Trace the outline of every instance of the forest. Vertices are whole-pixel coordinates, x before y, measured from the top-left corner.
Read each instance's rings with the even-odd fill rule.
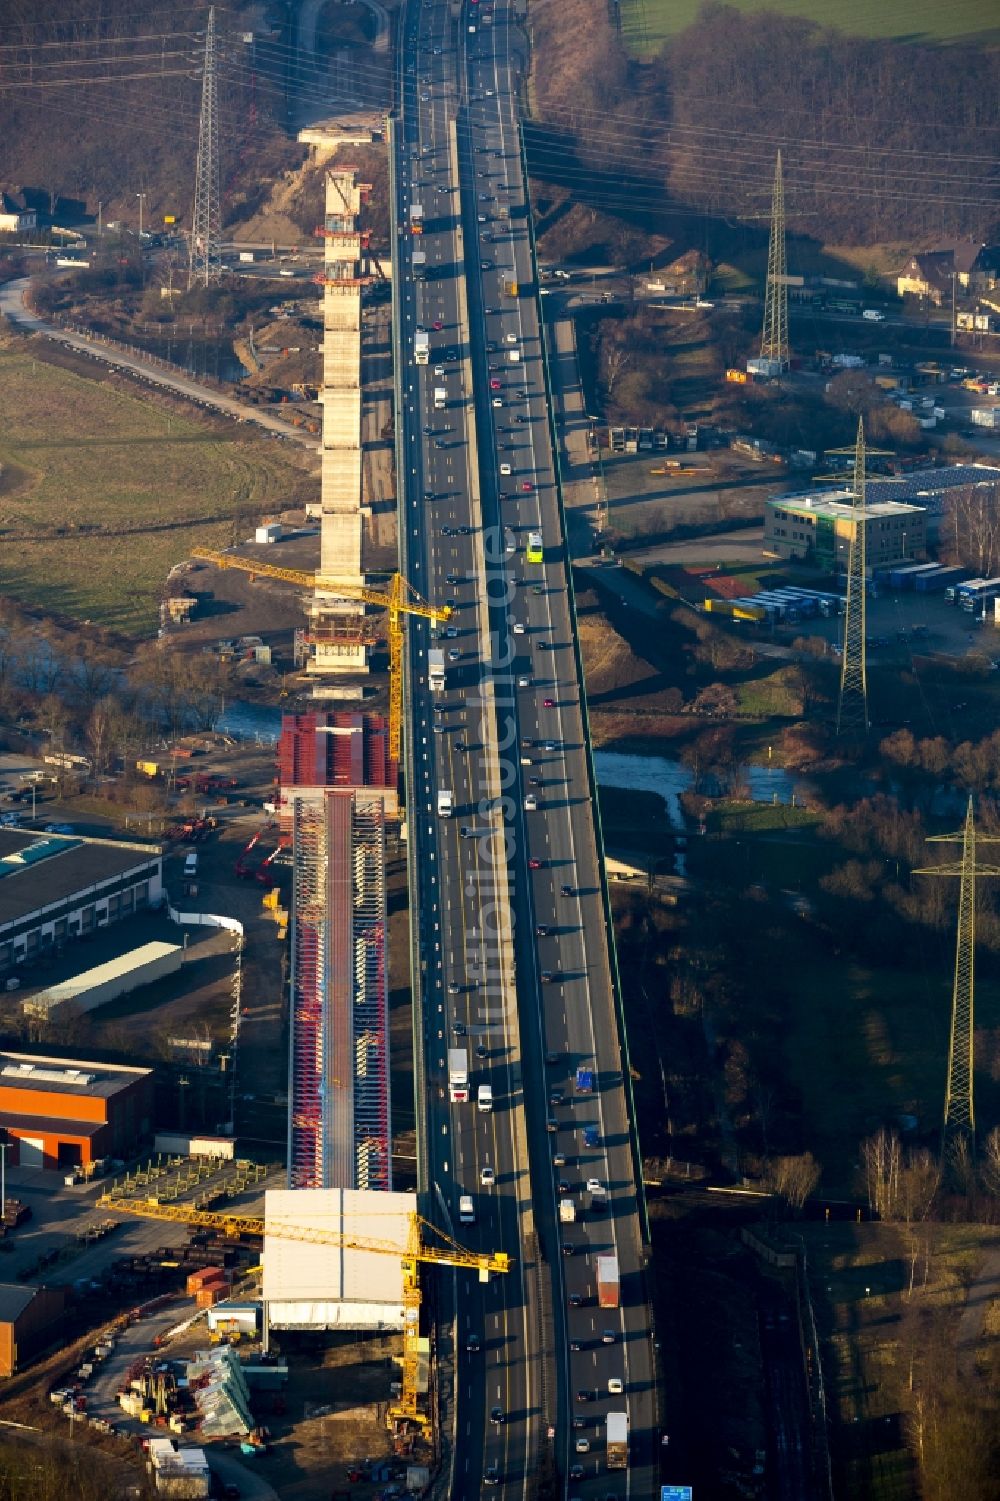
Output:
[[[789,222],[829,244],[922,243],[966,235],[990,241],[1000,231],[1000,205],[997,144],[1000,139],[1000,51],[972,44],[938,46],[848,36],[808,21],[767,12],[746,14],[722,4],[704,4],[696,23],[673,39],[648,63],[628,58],[605,11],[582,0],[568,0],[562,7],[538,6],[533,13],[535,118],[538,124],[530,161],[534,176],[569,186],[583,199],[652,229],[664,215],[686,209],[721,218],[767,219],[776,152],[782,150]]]
[[[0,73],[0,189],[25,193],[41,214],[72,223],[103,201],[105,223],[115,215],[134,225],[138,219],[138,194],[144,194],[145,224],[152,228],[168,213],[185,223],[190,215],[197,147],[207,7],[168,0],[145,15],[131,0],[61,0],[41,7],[33,0],[2,0],[3,46]],[[236,11],[217,11],[220,146],[224,223],[248,216],[269,185],[267,178],[301,157],[284,132],[286,50],[277,38],[246,43]]]

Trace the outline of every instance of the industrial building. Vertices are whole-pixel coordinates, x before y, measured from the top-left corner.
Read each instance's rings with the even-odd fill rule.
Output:
[[[781,496],[768,501],[765,510],[763,552],[769,557],[806,559],[829,571],[846,570],[855,521],[852,492],[845,490]],[[866,507],[866,557],[869,570],[900,563],[923,561],[926,556],[926,513],[923,507],[890,500],[870,500]]]
[[[125,994],[178,971],[182,965],[184,952],[180,945],[154,941],[36,993],[23,1002],[24,1013],[55,1022],[96,1009]]]
[[[146,844],[58,835],[42,835],[5,827],[0,830],[0,978],[48,953],[59,951],[67,944],[142,910],[160,905],[163,896],[161,848]]]
[[[19,1283],[0,1283],[0,1378],[10,1377],[43,1346],[63,1312],[65,1304],[65,1289],[30,1286]]]
[[[387,931],[385,867],[385,805],[378,792],[345,788],[283,788],[288,800],[294,874],[292,900],[288,1158],[290,1188],[391,1189]]]
[[[891,476],[870,475],[867,484],[867,495],[869,502],[893,501],[920,505],[926,513],[927,539],[932,541],[937,537],[948,494],[955,490],[1000,485],[1000,467],[977,463],[952,465],[911,471],[905,475]]]
[[[153,1115],[153,1070],[4,1051],[0,1053],[0,1125],[13,1149],[7,1160],[20,1166],[50,1169],[88,1168],[101,1158],[131,1156],[142,1139],[151,1135]]]
[[[325,1328],[401,1330],[404,1320],[403,1259],[407,1252],[412,1217],[417,1207],[414,1193],[375,1194],[332,1190],[305,1191],[271,1190],[266,1191],[262,1297],[270,1327],[292,1329]],[[310,1239],[296,1238],[294,1230],[306,1230]]]

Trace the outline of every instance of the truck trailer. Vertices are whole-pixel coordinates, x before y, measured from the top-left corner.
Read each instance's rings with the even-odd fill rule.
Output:
[[[428,651],[428,685],[431,693],[439,693],[445,690],[445,659],[443,650],[433,648]]]
[[[596,1268],[598,1300],[600,1308],[620,1308],[620,1277],[617,1255],[604,1255],[596,1257]]]
[[[449,1095],[451,1103],[466,1103],[469,1099],[469,1074],[468,1057],[466,1049],[458,1047],[448,1049]]]
[[[608,1412],[606,1419],[606,1461],[608,1470],[628,1468],[629,1426],[627,1412]]]

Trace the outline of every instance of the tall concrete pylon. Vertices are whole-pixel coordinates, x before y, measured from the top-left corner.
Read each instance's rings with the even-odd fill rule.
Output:
[[[359,182],[357,168],[336,165],[326,171],[325,221],[320,232],[325,241],[324,270],[316,279],[323,287],[323,379],[320,397],[323,408],[321,463],[321,540],[320,575],[357,587],[364,582],[361,565],[362,531],[362,488],[361,293],[369,278],[363,274],[362,253],[367,247],[367,236],[358,228],[358,216],[369,185]],[[317,592],[312,603],[310,633],[313,651],[308,671],[315,676],[368,671],[363,617],[356,602],[341,600],[332,592]]]

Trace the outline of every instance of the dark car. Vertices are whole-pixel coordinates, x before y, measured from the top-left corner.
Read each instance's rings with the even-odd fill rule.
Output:
[[[550,936],[553,930],[548,924],[537,924],[535,929],[537,937],[545,937]]]
[[[490,1421],[498,1425],[504,1423],[504,1413],[502,1407],[496,1406],[491,1409],[490,1416]]]
[[[568,885],[562,885],[560,888],[561,895],[565,897],[571,897],[575,895],[575,891],[573,887]]]
[[[568,1298],[569,1306],[576,1308],[584,1306],[584,1295],[579,1293],[570,1293]]]
[[[591,1389],[579,1389],[576,1394],[576,1398],[577,1402],[582,1403],[589,1402],[595,1399],[595,1392]]]

